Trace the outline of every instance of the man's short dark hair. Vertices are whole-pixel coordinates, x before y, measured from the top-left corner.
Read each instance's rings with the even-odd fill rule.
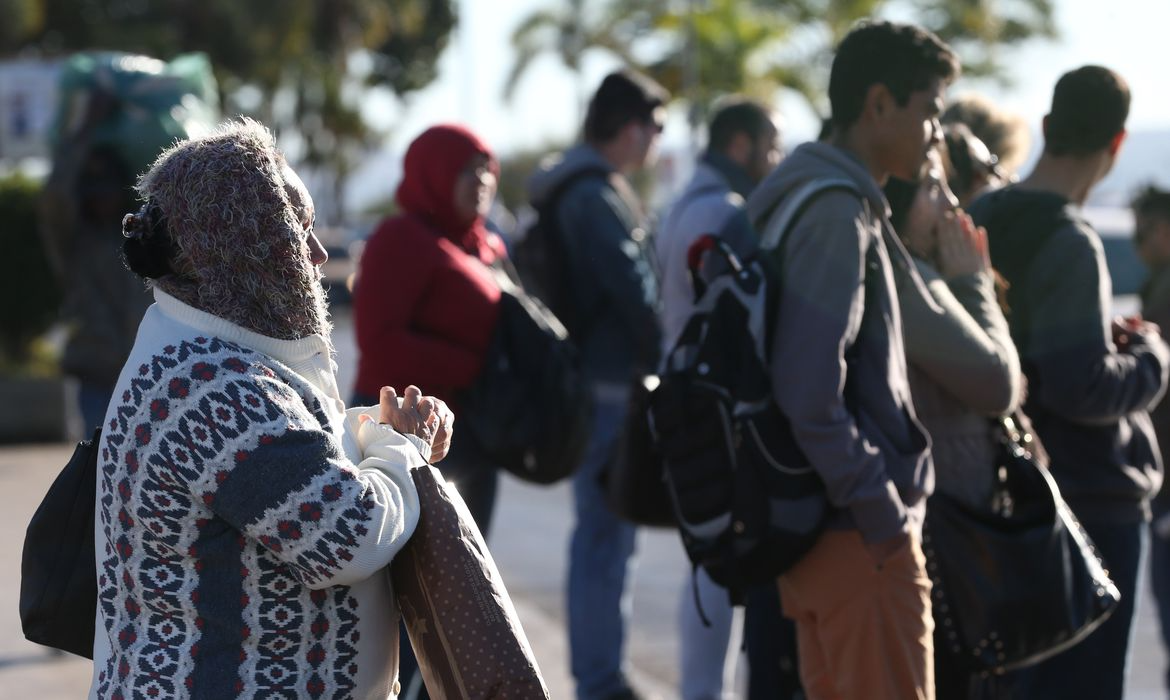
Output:
[[[852,126],[860,117],[867,94],[874,84],[885,84],[899,105],[904,106],[913,92],[928,89],[935,78],[949,84],[960,72],[959,62],[953,51],[934,34],[918,26],[880,21],[863,21],[846,36],[838,47],[831,69],[829,95],[834,127],[845,128]]]
[[[623,69],[610,74],[604,79],[590,101],[584,125],[584,139],[590,143],[604,143],[614,138],[626,124],[632,120],[647,121],[651,119],[654,110],[665,105],[669,99],[669,94],[664,88],[647,76],[629,69]]]
[[[1131,101],[1129,86],[1123,78],[1112,70],[1099,66],[1087,65],[1064,74],[1057,83],[1053,95],[1052,106],[1045,123],[1045,152],[1055,156],[1086,156],[1106,148],[1124,129]]]
[[[1131,204],[1135,216],[1154,217],[1170,223],[1170,190],[1161,189],[1151,183],[1141,189]]]
[[[775,128],[771,112],[759,102],[744,98],[738,97],[729,99],[718,106],[709,126],[708,150],[718,152],[728,149],[736,134],[744,133],[754,142],[768,131],[769,127]]]

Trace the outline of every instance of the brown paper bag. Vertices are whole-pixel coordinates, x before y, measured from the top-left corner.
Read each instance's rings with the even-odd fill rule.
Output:
[[[438,470],[428,465],[411,471],[418,492],[421,510],[418,526],[412,538],[391,563],[391,578],[426,689],[432,698],[480,700],[495,698],[544,700],[549,697],[534,656],[498,570],[482,536],[457,491],[445,481]]]

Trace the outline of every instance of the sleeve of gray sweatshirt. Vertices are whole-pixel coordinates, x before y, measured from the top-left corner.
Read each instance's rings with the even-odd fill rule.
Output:
[[[906,528],[906,509],[896,488],[887,473],[884,455],[848,409],[844,397],[847,369],[845,353],[858,337],[865,307],[865,252],[873,235],[856,194],[831,191],[815,199],[788,233],[782,247],[782,282],[771,359],[773,394],[791,423],[797,442],[825,483],[829,501],[838,508],[849,510],[864,539],[871,542],[890,538]]]
[[[1053,235],[1038,253],[1024,288],[1030,303],[1032,326],[1027,360],[1034,366],[1036,378],[1029,390],[1046,408],[1070,421],[1091,425],[1108,424],[1133,411],[1147,409],[1159,400],[1165,388],[1170,350],[1157,334],[1133,335],[1127,352],[1119,352],[1112,342],[1110,324],[1111,286],[1101,245],[1096,236],[1071,224]]]
[[[964,275],[945,280],[933,269],[920,264],[918,268],[932,297],[933,304],[926,303],[913,285],[903,283],[899,276],[899,298],[901,305],[907,359],[965,405],[982,414],[991,416],[1009,413],[1017,407],[1021,381],[1019,358],[1006,321],[996,299],[993,280],[988,272]]]

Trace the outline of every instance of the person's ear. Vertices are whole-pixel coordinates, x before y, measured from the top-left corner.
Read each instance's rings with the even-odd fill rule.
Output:
[[[883,119],[893,106],[893,97],[886,85],[881,83],[876,83],[869,86],[866,92],[862,110],[862,116],[866,116],[875,121],[879,121]]]
[[[1123,128],[1114,136],[1109,145],[1109,156],[1116,156],[1120,149],[1127,135],[1127,131]]]
[[[1050,115],[1045,115],[1042,120],[1042,135],[1047,143],[1048,138],[1048,134],[1049,120]]]

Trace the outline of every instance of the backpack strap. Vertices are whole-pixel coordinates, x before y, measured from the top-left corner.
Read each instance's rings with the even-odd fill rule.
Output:
[[[782,205],[762,217],[768,223],[761,238],[761,249],[766,250],[774,249],[780,244],[782,237],[803,211],[804,207],[817,195],[829,189],[844,189],[862,196],[855,183],[845,178],[818,178],[805,183],[784,199]]]

